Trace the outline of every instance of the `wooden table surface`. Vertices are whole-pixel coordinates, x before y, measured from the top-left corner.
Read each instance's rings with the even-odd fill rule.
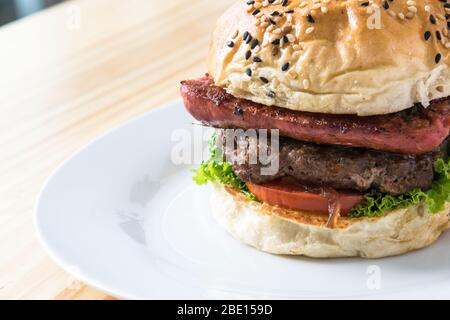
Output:
[[[74,0],[51,8],[25,19],[0,28],[0,269],[0,299],[108,299],[112,298],[73,279],[49,259],[36,237],[33,222],[35,200],[47,177],[64,160],[95,137],[145,112],[178,98],[178,84],[181,79],[202,75],[205,71],[204,59],[210,34],[216,19],[234,0]]]

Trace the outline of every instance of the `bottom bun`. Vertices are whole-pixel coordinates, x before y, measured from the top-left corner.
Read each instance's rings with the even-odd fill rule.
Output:
[[[433,243],[440,235],[444,231],[450,227],[449,217],[450,205],[447,203],[445,210],[437,214],[430,214],[423,204],[393,211],[380,218],[340,218],[337,226],[333,229],[325,227],[327,217],[322,215],[290,210],[264,204],[249,200],[239,192],[221,185],[215,185],[211,201],[213,214],[216,220],[232,235],[239,240],[268,253],[290,255],[301,255],[318,258],[353,257],[376,258],[397,255],[425,247]]]

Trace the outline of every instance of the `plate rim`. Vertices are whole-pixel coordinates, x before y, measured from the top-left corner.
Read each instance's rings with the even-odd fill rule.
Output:
[[[118,299],[129,300],[144,300],[148,299],[159,300],[165,299],[154,295],[151,298],[138,295],[127,289],[123,290],[106,282],[97,279],[93,276],[71,269],[71,265],[63,255],[53,248],[43,230],[40,218],[43,213],[40,209],[40,205],[50,184],[61,171],[74,159],[83,152],[108,136],[155,114],[167,111],[167,109],[183,105],[182,99],[174,99],[167,103],[156,107],[137,116],[131,118],[91,139],[73,152],[57,166],[56,166],[45,180],[36,197],[33,208],[33,225],[38,241],[50,259],[67,274],[79,280],[85,284],[93,288]],[[350,296],[346,294],[339,297],[324,297],[325,300],[348,299],[367,300],[388,299],[397,299],[401,298],[401,292],[384,293],[380,292],[366,295],[356,296]],[[439,287],[442,290],[434,291],[435,296],[428,299],[446,299],[449,295],[441,291],[445,288]],[[416,294],[406,296],[407,300],[423,299]],[[302,298],[291,298],[294,299],[318,299],[313,297],[304,297]],[[201,299],[213,300],[213,298],[204,297]],[[440,295],[440,298],[435,297]]]

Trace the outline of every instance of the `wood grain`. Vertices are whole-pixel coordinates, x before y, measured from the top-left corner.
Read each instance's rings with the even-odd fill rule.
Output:
[[[95,137],[130,119],[178,98],[178,84],[181,79],[199,76],[205,72],[204,59],[210,32],[218,17],[234,0],[172,0],[168,1],[146,0],[76,0],[62,4],[0,29],[0,175],[1,179],[0,188],[0,299],[108,299],[113,298],[74,280],[49,259],[37,240],[33,225],[33,209],[36,198],[45,180],[62,161]]]

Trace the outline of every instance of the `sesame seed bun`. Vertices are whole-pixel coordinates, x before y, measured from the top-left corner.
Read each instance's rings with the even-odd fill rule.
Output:
[[[237,239],[260,250],[273,254],[302,255],[317,258],[351,257],[358,256],[366,258],[377,258],[403,254],[418,249],[428,246],[438,239],[441,233],[450,227],[450,204],[446,204],[446,209],[436,215],[428,212],[425,205],[421,204],[407,208],[393,211],[380,218],[360,218],[356,219],[341,217],[335,229],[325,227],[327,216],[284,209],[248,200],[240,193],[231,189],[216,184],[211,198],[212,212],[218,223]]]
[[[217,85],[223,87],[232,95],[267,105],[275,105],[293,110],[337,114],[375,115],[392,113],[412,107],[415,102],[428,106],[431,100],[450,96],[450,75],[449,4],[438,1],[419,0],[411,1],[361,1],[311,0],[267,1],[257,0],[253,1],[237,1],[219,20],[211,41],[208,59],[208,70]]]

